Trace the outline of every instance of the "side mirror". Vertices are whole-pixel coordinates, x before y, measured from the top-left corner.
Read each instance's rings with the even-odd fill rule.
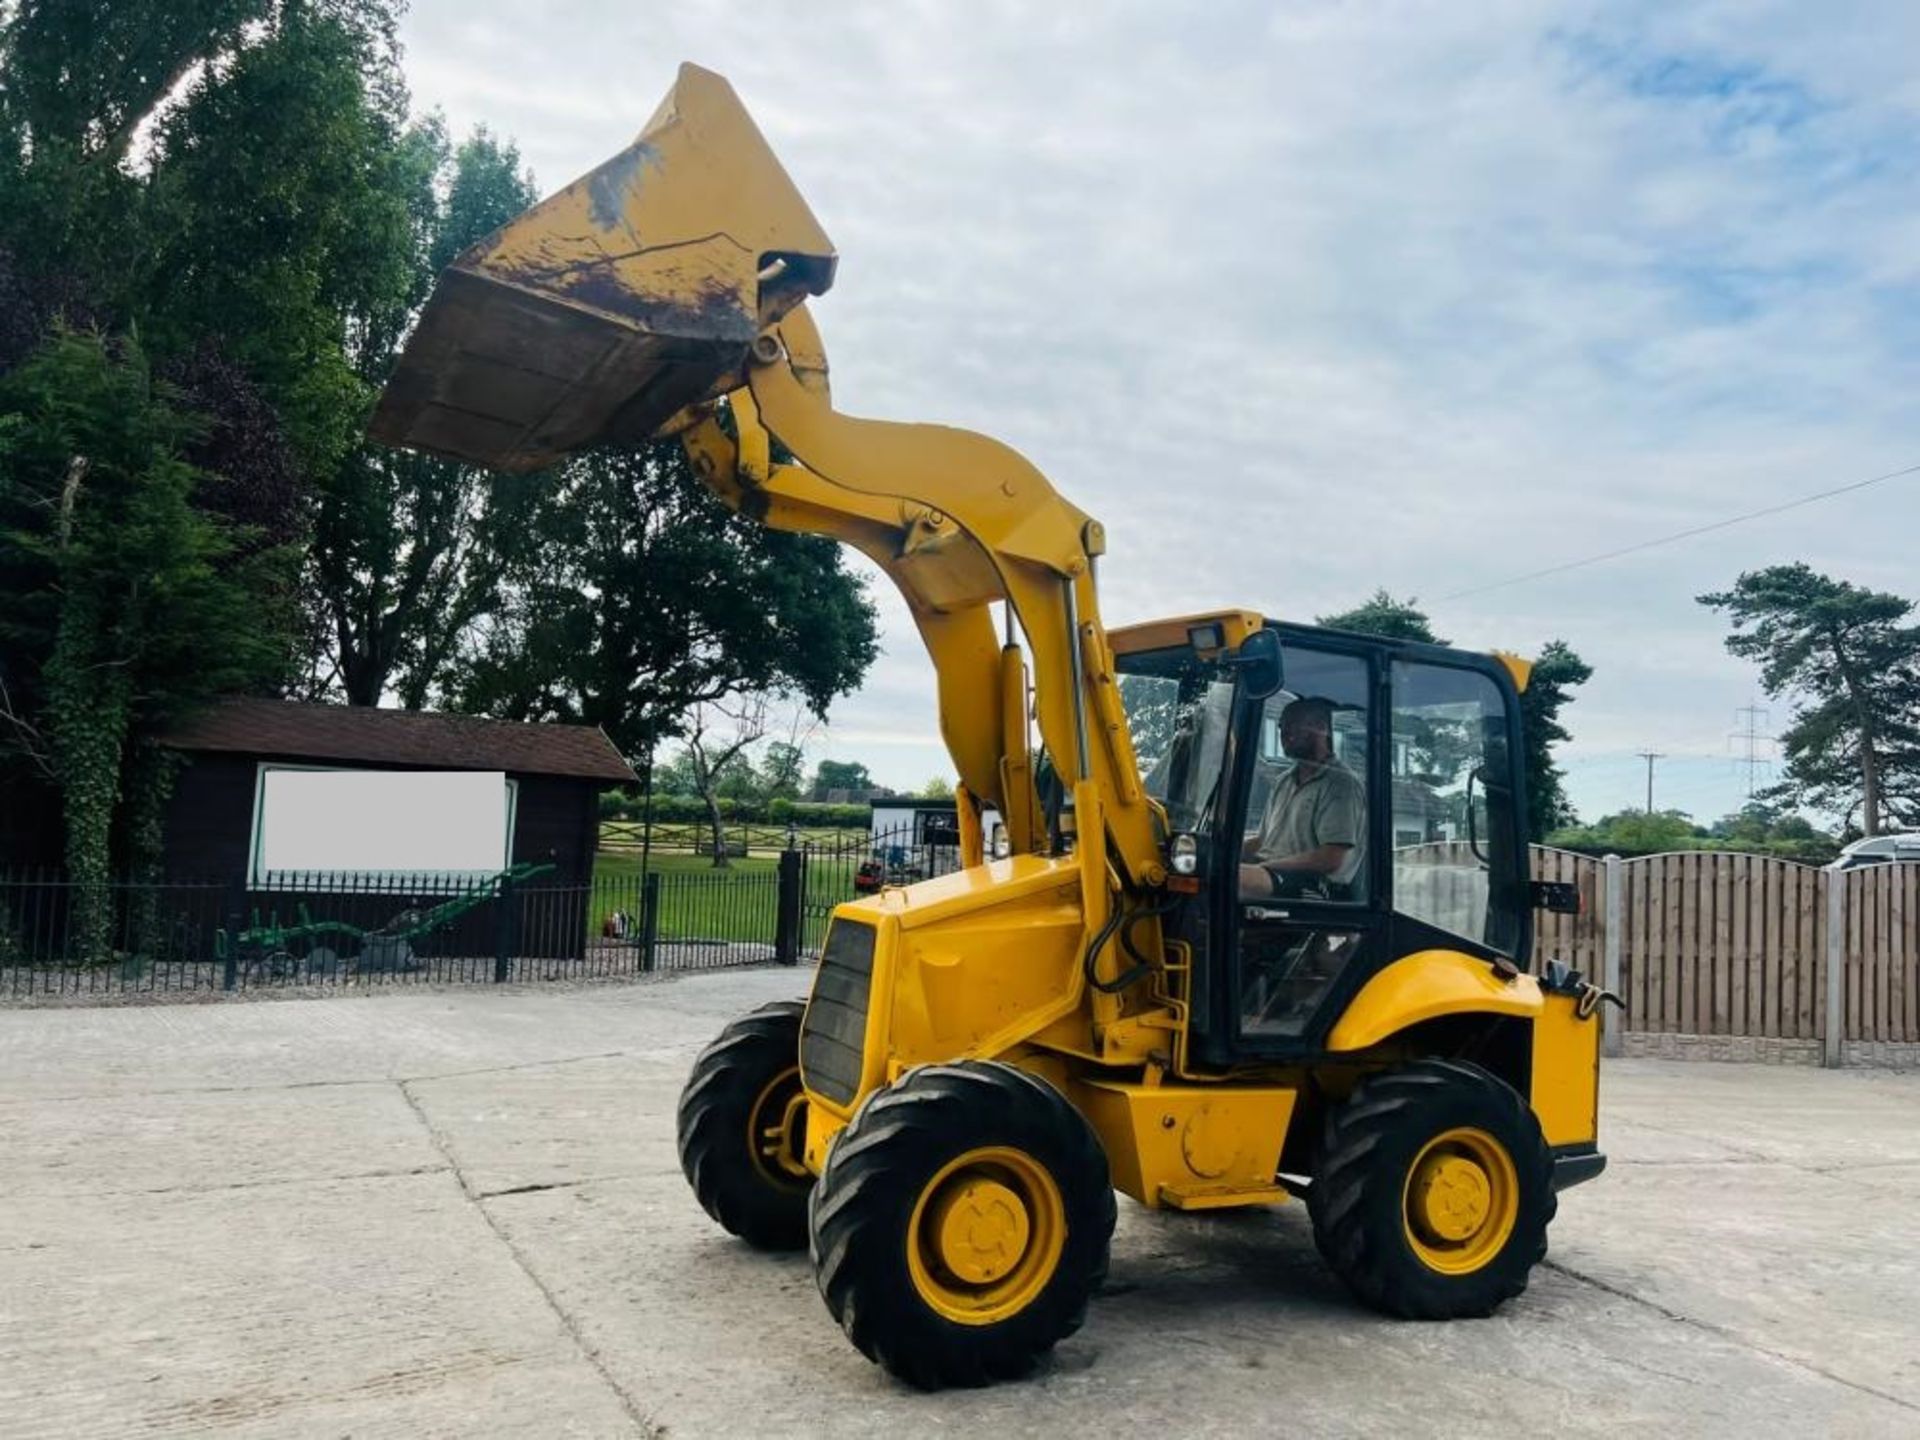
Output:
[[[1272,629],[1262,629],[1249,636],[1226,662],[1231,667],[1242,672],[1242,690],[1253,700],[1265,700],[1280,691],[1284,682],[1284,668],[1279,634]]]

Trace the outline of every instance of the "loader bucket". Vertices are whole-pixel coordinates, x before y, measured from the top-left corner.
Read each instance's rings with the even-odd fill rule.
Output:
[[[443,273],[377,406],[369,432],[378,441],[517,473],[539,469],[594,443],[644,441],[686,405],[743,384],[747,349],[762,328],[831,284],[835,263],[833,247],[724,78],[684,64],[670,93],[631,146],[465,251]]]

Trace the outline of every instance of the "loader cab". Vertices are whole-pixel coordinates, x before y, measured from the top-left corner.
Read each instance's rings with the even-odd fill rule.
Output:
[[[1195,856],[1185,895],[1167,922],[1169,936],[1192,947],[1192,1057],[1204,1065],[1305,1060],[1324,1053],[1329,1032],[1365,981],[1395,959],[1439,948],[1527,969],[1531,936],[1518,693],[1507,667],[1494,657],[1306,627],[1270,625],[1258,645],[1209,648],[1205,626],[1188,642],[1120,652],[1121,687],[1146,789],[1165,806],[1170,837]],[[1277,641],[1278,669],[1246,658]]]

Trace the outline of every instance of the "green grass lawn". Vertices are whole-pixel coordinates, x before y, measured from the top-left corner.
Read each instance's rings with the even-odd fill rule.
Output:
[[[715,869],[709,856],[655,852],[649,866],[662,877],[659,932],[662,939],[710,939],[772,942],[775,936],[778,859],[772,855],[737,856],[726,869]],[[638,854],[600,852],[596,857],[589,934],[599,935],[607,914],[623,910],[638,924],[641,912],[642,878]],[[815,859],[808,877],[808,899],[817,905],[852,898],[852,860],[838,862]]]

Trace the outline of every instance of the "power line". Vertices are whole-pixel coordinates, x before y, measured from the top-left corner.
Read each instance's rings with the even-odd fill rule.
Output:
[[[1920,464],[1911,466],[1806,495],[1796,499],[1742,513],[1731,517],[1484,585],[1462,589],[1438,597],[1439,602],[1455,600],[1601,563],[1723,529],[1752,520],[1790,511],[1816,502],[1899,478],[1920,474]]]

